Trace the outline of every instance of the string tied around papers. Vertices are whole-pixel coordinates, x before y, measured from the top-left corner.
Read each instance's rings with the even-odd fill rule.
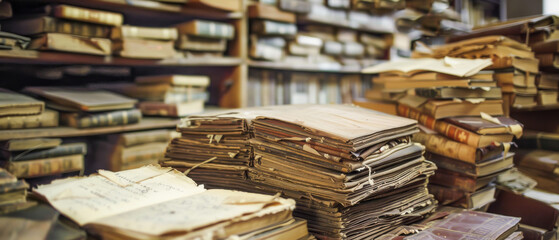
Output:
[[[372,177],[373,174],[372,169],[370,166],[366,165],[364,165],[368,170],[368,182],[372,188],[373,186],[374,188],[374,181]]]
[[[184,172],[184,175],[187,175],[194,169],[201,166],[214,160],[218,158],[217,157],[213,157],[209,159],[195,165],[189,169]]]

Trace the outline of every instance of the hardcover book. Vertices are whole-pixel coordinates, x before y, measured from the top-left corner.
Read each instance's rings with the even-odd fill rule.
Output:
[[[201,37],[213,38],[222,39],[226,39],[230,40],[234,38],[235,34],[235,29],[232,24],[202,20],[193,20],[188,22],[179,24],[175,26],[178,30],[180,34],[184,34],[196,36]]]
[[[28,87],[23,90],[44,98],[60,106],[66,107],[66,110],[93,112],[126,109],[132,108],[137,101],[117,94],[102,90],[93,90],[84,88],[60,87]]]
[[[102,25],[95,24],[76,21],[71,21],[45,16],[40,17],[20,18],[12,19],[2,23],[2,30],[22,35],[32,36],[44,33],[59,33],[77,35],[86,37],[103,38],[108,38],[111,31],[111,27]]]
[[[45,33],[34,38],[29,45],[28,49],[39,50],[49,50],[66,52],[90,54],[95,55],[109,56],[112,52],[111,48],[112,44],[110,39],[103,38],[85,37],[74,35],[59,33]]]
[[[44,109],[44,102],[25,95],[10,91],[10,90],[0,88],[0,119],[7,116],[36,115],[41,114]]]

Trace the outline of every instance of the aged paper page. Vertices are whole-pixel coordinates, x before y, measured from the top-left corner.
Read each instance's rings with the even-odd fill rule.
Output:
[[[196,183],[179,172],[166,168],[151,165],[140,168],[121,172],[100,171],[100,175],[57,182],[53,184],[40,186],[33,191],[43,196],[59,211],[82,226],[88,223],[98,219],[166,201],[187,196],[205,191],[202,186],[196,186]]]
[[[294,201],[282,199],[278,199],[273,196],[235,191],[227,190],[219,190],[208,190],[202,193],[149,206],[94,221],[93,224],[125,230],[128,230],[148,235],[155,236],[174,231],[188,232],[197,229],[218,223],[223,222],[257,212],[262,215],[294,208]],[[273,202],[280,202],[276,206],[263,208],[267,204]]]

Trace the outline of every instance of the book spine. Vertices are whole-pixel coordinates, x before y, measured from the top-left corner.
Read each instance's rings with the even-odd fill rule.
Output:
[[[139,145],[147,143],[162,142],[167,142],[171,140],[171,133],[165,130],[155,130],[157,131],[152,131],[132,133],[124,134],[121,136],[122,140],[122,144],[127,147]]]
[[[426,152],[428,153],[425,153],[425,158],[435,163],[439,169],[444,169],[449,170],[470,176],[476,176],[477,174],[477,169],[476,165],[469,163],[448,158],[440,156],[436,156],[430,152]]]
[[[429,178],[429,183],[431,183],[452,188],[456,190],[459,190],[467,192],[475,192],[476,188],[476,181],[472,178],[461,176],[451,174],[447,174],[443,173],[439,170],[434,173],[434,175]]]
[[[71,144],[63,145],[50,149],[39,151],[31,152],[23,155],[19,155],[15,156],[10,160],[14,161],[20,161],[38,159],[50,158],[63,156],[74,155],[78,154],[85,155],[87,151],[87,148],[84,142],[79,144]]]
[[[97,37],[104,38],[108,37],[111,28],[107,26],[97,25],[87,23],[68,21],[52,18],[44,18],[44,32],[50,32],[70,34],[83,36],[88,37]]]
[[[421,132],[413,135],[412,140],[420,143],[426,146],[427,151],[447,157],[475,164],[478,160],[477,153],[477,149],[468,145],[452,141],[442,136],[436,135],[426,134]]]
[[[8,165],[8,170],[15,176],[19,178],[27,178],[45,176],[77,171],[83,171],[84,167],[84,159],[83,155],[69,155],[71,156],[66,156],[46,159],[16,162],[10,162]]]
[[[202,21],[197,21],[196,23],[197,27],[196,27],[198,35],[208,37],[215,38],[219,38],[232,39],[234,36],[234,28],[232,25],[228,24],[212,22]]]
[[[138,106],[142,113],[146,115],[150,115],[169,116],[173,116],[178,117],[178,110],[176,105],[174,104],[162,104],[158,102],[150,103],[152,102],[141,102]]]
[[[528,136],[526,135],[519,139],[515,141],[520,148],[531,149],[539,149],[553,151],[559,151],[559,138],[555,137],[548,137],[544,135],[540,134],[536,134],[538,135],[534,135]]]
[[[465,195],[463,192],[457,191],[451,188],[443,187],[435,185],[429,184],[428,189],[429,189],[429,193],[434,195],[437,200],[439,201],[439,204],[444,205],[448,205],[456,202],[465,197]]]
[[[122,25],[123,19],[123,15],[119,13],[108,12],[82,8],[65,5],[60,5],[55,7],[53,13],[55,17],[72,19],[87,22],[102,24],[107,25],[118,26]]]
[[[142,115],[140,111],[136,109],[133,110],[109,112],[109,113],[94,114],[89,116],[81,117],[77,120],[77,128],[90,128],[94,127],[115,126],[131,124],[137,123],[142,119]]]
[[[54,111],[47,110],[41,114],[37,115],[22,116],[8,117],[4,117],[0,118],[0,129],[28,129],[32,128],[53,127],[57,127],[59,122],[58,120],[59,118],[58,112]]]
[[[479,143],[481,137],[478,135],[457,126],[453,125],[441,120],[437,120],[426,114],[421,113],[418,111],[402,104],[398,104],[398,115],[405,117],[414,119],[426,127],[446,136],[455,141],[466,144],[473,147],[478,147]]]

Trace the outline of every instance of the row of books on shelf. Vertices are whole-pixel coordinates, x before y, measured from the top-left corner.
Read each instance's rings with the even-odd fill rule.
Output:
[[[85,8],[62,4],[55,4],[36,8],[22,7],[16,4],[14,17],[0,21],[2,29],[0,36],[3,40],[1,45],[2,49],[9,50],[25,49],[45,51],[53,51],[77,53],[105,56],[115,55],[128,58],[151,59],[183,58],[193,56],[223,56],[227,49],[227,41],[233,39],[235,35],[235,28],[231,23],[202,20],[194,20],[168,27],[150,27],[122,25],[126,22],[122,13]],[[19,54],[12,51],[8,53]]]
[[[209,85],[210,79],[206,76],[166,75],[138,77],[134,83],[118,83],[92,84],[87,87],[27,87],[22,91],[30,96],[3,89],[0,94],[4,100],[0,105],[0,129],[12,129],[50,127],[58,127],[59,121],[63,125],[78,128],[86,128],[125,125],[139,123],[144,115],[155,116],[178,117],[189,114],[203,111],[207,95],[206,89]]]
[[[252,69],[249,73],[248,88],[249,89],[247,106],[262,106],[292,104],[324,104],[351,103],[354,98],[362,98],[370,85],[368,78],[358,74],[338,74],[316,73],[306,73],[283,71],[256,69]]]

